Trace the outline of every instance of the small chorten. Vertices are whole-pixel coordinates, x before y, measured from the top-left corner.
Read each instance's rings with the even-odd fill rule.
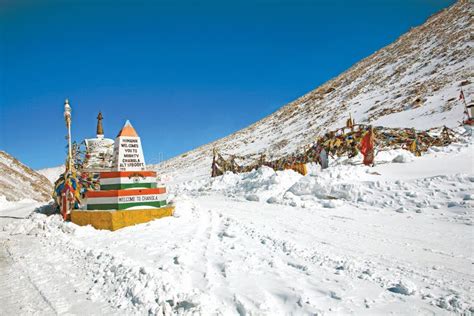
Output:
[[[84,171],[91,172],[98,172],[102,171],[111,170],[113,157],[114,141],[113,139],[105,138],[104,136],[103,123],[102,125],[103,116],[101,112],[99,112],[97,117],[97,121],[96,138],[85,139],[86,151],[86,156],[84,161],[83,166]]]

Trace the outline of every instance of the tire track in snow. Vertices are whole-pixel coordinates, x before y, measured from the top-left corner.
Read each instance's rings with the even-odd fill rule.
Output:
[[[12,255],[6,240],[1,242],[0,251],[0,303],[2,314],[7,315],[38,314],[59,314],[55,308],[47,298],[29,277]]]

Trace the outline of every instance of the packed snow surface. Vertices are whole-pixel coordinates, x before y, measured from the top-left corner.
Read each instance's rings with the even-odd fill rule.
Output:
[[[213,179],[189,179],[179,182],[171,178],[170,193],[176,207],[175,216],[111,232],[64,223],[58,215],[48,215],[49,208],[30,201],[12,203],[2,200],[0,208],[2,255],[0,263],[4,266],[0,290],[3,309],[9,314],[52,313],[197,314],[251,315],[374,314],[400,313],[414,315],[474,312],[472,289],[473,273],[473,145],[463,141],[444,148],[434,148],[423,157],[414,157],[408,152],[397,150],[381,152],[376,157],[377,165],[371,169],[360,164],[361,158],[333,160],[329,169],[321,170],[313,164],[307,177],[291,171],[275,171],[265,167],[249,173],[237,175],[229,173]],[[8,282],[21,277],[18,289],[29,290],[29,297],[16,296]],[[20,305],[11,305],[13,298]]]

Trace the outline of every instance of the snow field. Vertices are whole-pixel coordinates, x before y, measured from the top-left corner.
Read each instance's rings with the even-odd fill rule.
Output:
[[[9,246],[12,258],[21,260],[22,268],[56,313],[76,312],[79,304],[89,311],[113,313],[165,315],[178,314],[270,315],[349,314],[447,314],[473,311],[472,292],[472,249],[473,195],[472,144],[465,142],[442,148],[435,148],[425,156],[417,157],[400,150],[381,152],[376,156],[377,167],[369,168],[360,164],[361,158],[333,160],[330,168],[322,171],[315,165],[310,166],[310,174],[304,177],[292,171],[275,171],[265,168],[241,175],[228,174],[214,179],[197,179],[173,184],[170,189],[176,208],[175,216],[111,232],[101,231],[62,222],[58,215],[47,216],[44,211],[34,213],[27,219],[5,225],[3,232],[13,239]],[[55,282],[44,282],[52,277]]]

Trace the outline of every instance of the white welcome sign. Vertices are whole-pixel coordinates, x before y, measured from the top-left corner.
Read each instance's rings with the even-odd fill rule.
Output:
[[[145,161],[142,147],[140,138],[128,120],[115,140],[114,149],[115,158],[114,161],[114,166],[117,171],[145,171]]]

